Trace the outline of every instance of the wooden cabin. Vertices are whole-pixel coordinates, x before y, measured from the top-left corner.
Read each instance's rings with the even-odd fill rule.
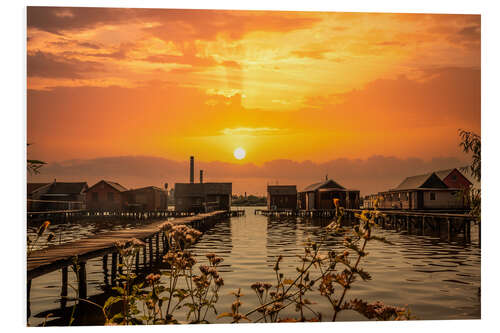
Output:
[[[267,185],[267,208],[270,210],[284,210],[288,209],[293,210],[297,209],[297,190],[296,185]]]
[[[143,187],[144,188],[133,189],[123,192],[123,196],[125,197],[125,209],[128,211],[147,211],[168,210],[168,192],[165,190],[158,187],[153,186]]]
[[[335,209],[333,199],[340,199],[340,205],[345,208],[359,209],[360,205],[359,199],[360,191],[347,189],[331,179],[326,179],[325,181],[312,184],[303,189],[299,194],[299,209],[310,210]]]
[[[29,206],[31,211],[43,211],[66,210],[71,210],[86,209],[86,195],[85,193],[88,188],[87,182],[59,182],[55,180],[51,183],[34,183],[28,184],[28,198],[33,200]]]
[[[42,195],[46,193],[49,189],[51,183],[27,183],[27,210],[28,212],[33,211],[37,211],[40,205],[40,203],[36,201],[40,200],[41,196]]]
[[[446,210],[465,209],[463,198],[460,195],[461,188],[449,188],[437,174],[433,173],[408,177],[394,189],[384,192],[379,193],[380,202],[378,206],[382,209],[426,210]]]
[[[105,212],[116,211],[120,211],[124,209],[126,201],[124,193],[128,189],[116,182],[102,180],[97,183],[88,189],[86,193],[86,198],[87,208],[92,211],[101,211]]]
[[[232,183],[176,183],[174,192],[175,194],[175,211],[196,212],[208,212],[218,210],[231,210]]]

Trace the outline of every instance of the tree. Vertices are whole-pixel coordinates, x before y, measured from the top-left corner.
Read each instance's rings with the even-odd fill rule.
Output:
[[[28,173],[33,174],[39,174],[40,171],[38,170],[46,164],[46,162],[39,160],[27,159],[27,169]],[[27,145],[28,147],[32,144],[28,143]]]
[[[472,132],[467,131],[460,129],[459,131],[459,135],[462,141],[461,141],[460,145],[465,153],[472,153],[472,161],[470,166],[468,167],[471,172],[472,176],[479,182],[481,181],[481,140],[480,136]],[[481,188],[472,188],[468,194],[468,198],[470,202],[471,211],[471,215],[477,218],[478,222],[480,222],[481,216]]]

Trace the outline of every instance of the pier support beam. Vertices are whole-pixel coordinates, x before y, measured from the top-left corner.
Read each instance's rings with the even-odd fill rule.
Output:
[[[153,240],[151,236],[148,240],[149,248],[149,254],[150,266],[154,265],[153,264]]]
[[[447,236],[448,241],[451,241],[451,222],[449,218],[446,219],[447,225]]]
[[[32,281],[31,279],[27,281],[27,317],[28,319],[31,315],[30,297],[30,294]]]
[[[113,253],[112,254],[111,272],[111,285],[115,285],[116,281],[117,263],[117,253],[115,252]]]
[[[68,287],[68,268],[69,267],[65,266],[61,268],[61,278],[62,282],[61,289],[61,309],[65,308],[67,303]]]
[[[156,247],[156,261],[159,261],[160,255],[160,240],[159,233],[156,233],[155,237]]]
[[[102,262],[103,260],[102,268],[103,266],[104,282],[105,286],[107,286],[109,285],[108,278],[108,267],[107,263],[108,259],[108,255],[106,253],[103,257]]]
[[[86,265],[86,261],[82,261],[77,264],[79,265],[78,272],[78,297],[81,299],[86,299],[87,297],[87,282]]]
[[[422,236],[425,235],[425,216],[422,216],[421,227],[421,234]]]

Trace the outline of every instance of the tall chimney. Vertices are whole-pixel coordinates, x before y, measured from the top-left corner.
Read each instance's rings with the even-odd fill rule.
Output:
[[[203,170],[200,170],[200,183],[203,183]]]
[[[194,183],[194,156],[190,156],[190,183]]]

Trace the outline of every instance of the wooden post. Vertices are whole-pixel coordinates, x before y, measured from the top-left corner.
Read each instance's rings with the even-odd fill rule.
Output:
[[[447,231],[448,241],[451,241],[451,222],[449,218],[446,219],[447,223]]]
[[[407,234],[410,234],[411,232],[411,221],[409,216],[406,216],[406,220]]]
[[[79,267],[78,272],[78,297],[81,299],[86,299],[87,297],[87,287],[86,266],[86,261],[82,261],[78,263]]]
[[[68,287],[68,268],[69,267],[65,266],[61,268],[62,277],[61,296],[61,309],[63,309],[65,308],[67,303]]]
[[[147,245],[142,248],[143,254],[143,268],[147,267],[146,266],[147,258]]]
[[[471,221],[467,219],[465,219],[463,220],[464,226],[464,237],[466,242],[470,242],[470,225]]]
[[[160,255],[160,240],[159,233],[156,233],[155,237],[156,247],[156,261],[159,261]]]
[[[30,278],[27,282],[27,317],[28,319],[31,315],[30,298],[30,294],[32,281]]]
[[[135,261],[135,270],[138,271],[139,269],[139,261],[140,251],[140,247],[136,254]]]
[[[105,286],[108,286],[108,269],[107,264],[108,256],[106,253],[103,257],[103,264],[104,282]]]
[[[150,264],[152,267],[153,261],[153,240],[151,236],[148,240],[149,246],[149,256]]]
[[[114,252],[112,254],[111,272],[111,285],[115,285],[116,281],[117,263],[117,254],[118,253]]]
[[[422,237],[425,233],[425,216],[422,216],[421,231],[421,232]]]

